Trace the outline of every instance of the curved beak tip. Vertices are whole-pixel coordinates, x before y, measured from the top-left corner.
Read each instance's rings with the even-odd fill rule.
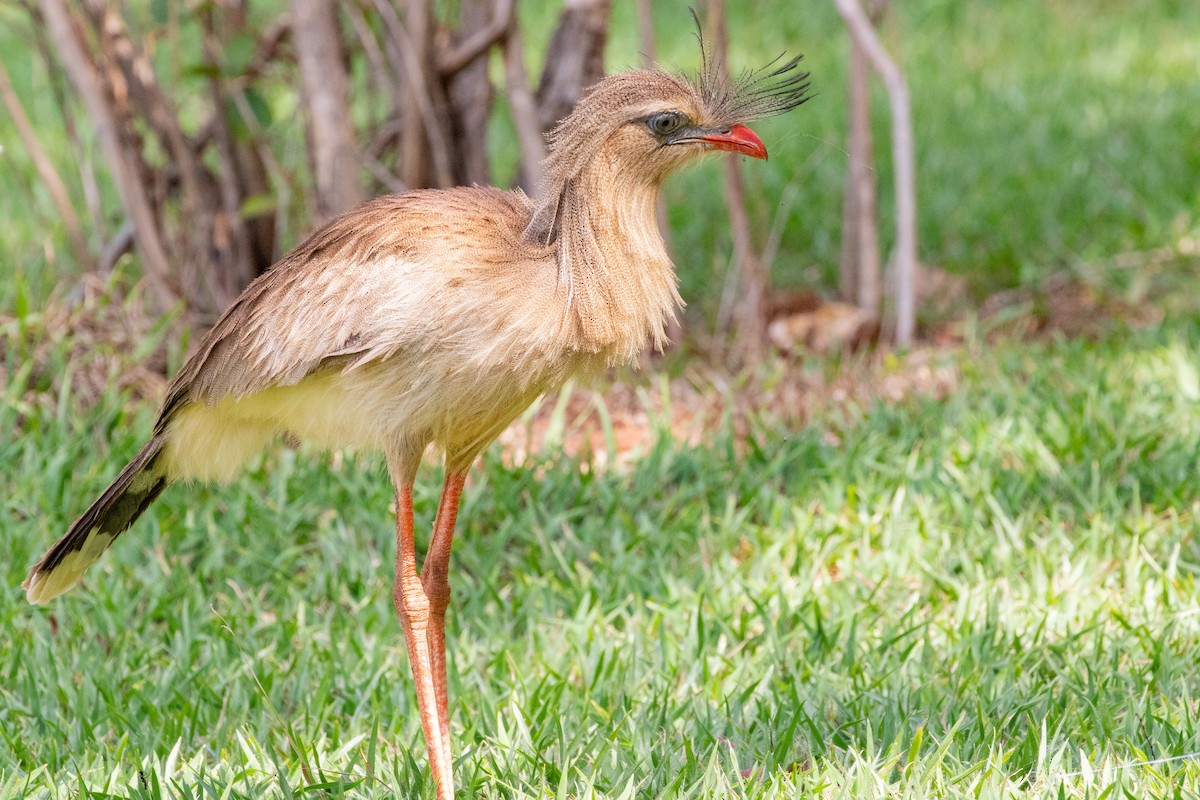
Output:
[[[768,154],[765,146],[760,138],[749,128],[740,124],[735,124],[727,130],[707,134],[699,138],[711,149],[723,150],[740,153],[758,159],[767,160]]]

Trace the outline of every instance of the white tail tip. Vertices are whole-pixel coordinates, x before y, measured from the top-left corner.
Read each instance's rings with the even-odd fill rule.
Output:
[[[99,558],[111,544],[115,537],[93,530],[84,543],[82,548],[68,553],[58,564],[47,570],[40,570],[36,567],[23,584],[28,602],[37,605],[45,604],[72,588],[79,583],[86,569]]]

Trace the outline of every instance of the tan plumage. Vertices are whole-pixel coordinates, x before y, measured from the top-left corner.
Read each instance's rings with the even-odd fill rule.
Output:
[[[699,84],[661,71],[643,71],[613,76],[599,83],[553,133],[540,200],[487,187],[417,191],[367,202],[324,226],[247,288],[206,336],[169,387],[151,440],[118,478],[32,570],[25,584],[30,602],[43,603],[74,585],[83,572],[168,484],[183,479],[228,480],[269,442],[283,434],[323,446],[383,450],[398,496],[396,604],[405,628],[439,797],[451,797],[443,631],[450,543],[463,476],[476,455],[540,394],[558,388],[568,377],[628,362],[648,346],[661,347],[679,301],[675,273],[656,226],[655,208],[659,187],[668,174],[706,149],[726,149],[766,158],[762,143],[739,122],[799,105],[807,87],[792,61],[761,79],[721,87],[707,66]],[[426,564],[418,576],[412,542],[411,489],[422,455],[431,443],[446,454],[447,482]]]

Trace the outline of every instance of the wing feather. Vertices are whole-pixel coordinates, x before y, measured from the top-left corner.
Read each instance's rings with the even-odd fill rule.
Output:
[[[203,339],[171,383],[155,429],[161,433],[177,411],[190,402],[214,403],[226,397],[243,397],[273,386],[294,385],[321,368],[350,369],[408,348],[427,346],[439,294],[453,291],[460,273],[490,262],[521,260],[512,252],[529,220],[531,203],[523,194],[476,187],[445,190],[429,190],[382,197],[364,204],[329,222],[247,287]],[[500,245],[492,259],[471,252],[490,243]]]

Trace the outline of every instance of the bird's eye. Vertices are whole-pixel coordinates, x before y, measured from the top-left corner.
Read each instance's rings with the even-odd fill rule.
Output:
[[[652,132],[658,135],[667,135],[674,132],[684,125],[686,119],[682,114],[675,112],[663,112],[665,113],[654,114],[646,119],[646,123]]]

